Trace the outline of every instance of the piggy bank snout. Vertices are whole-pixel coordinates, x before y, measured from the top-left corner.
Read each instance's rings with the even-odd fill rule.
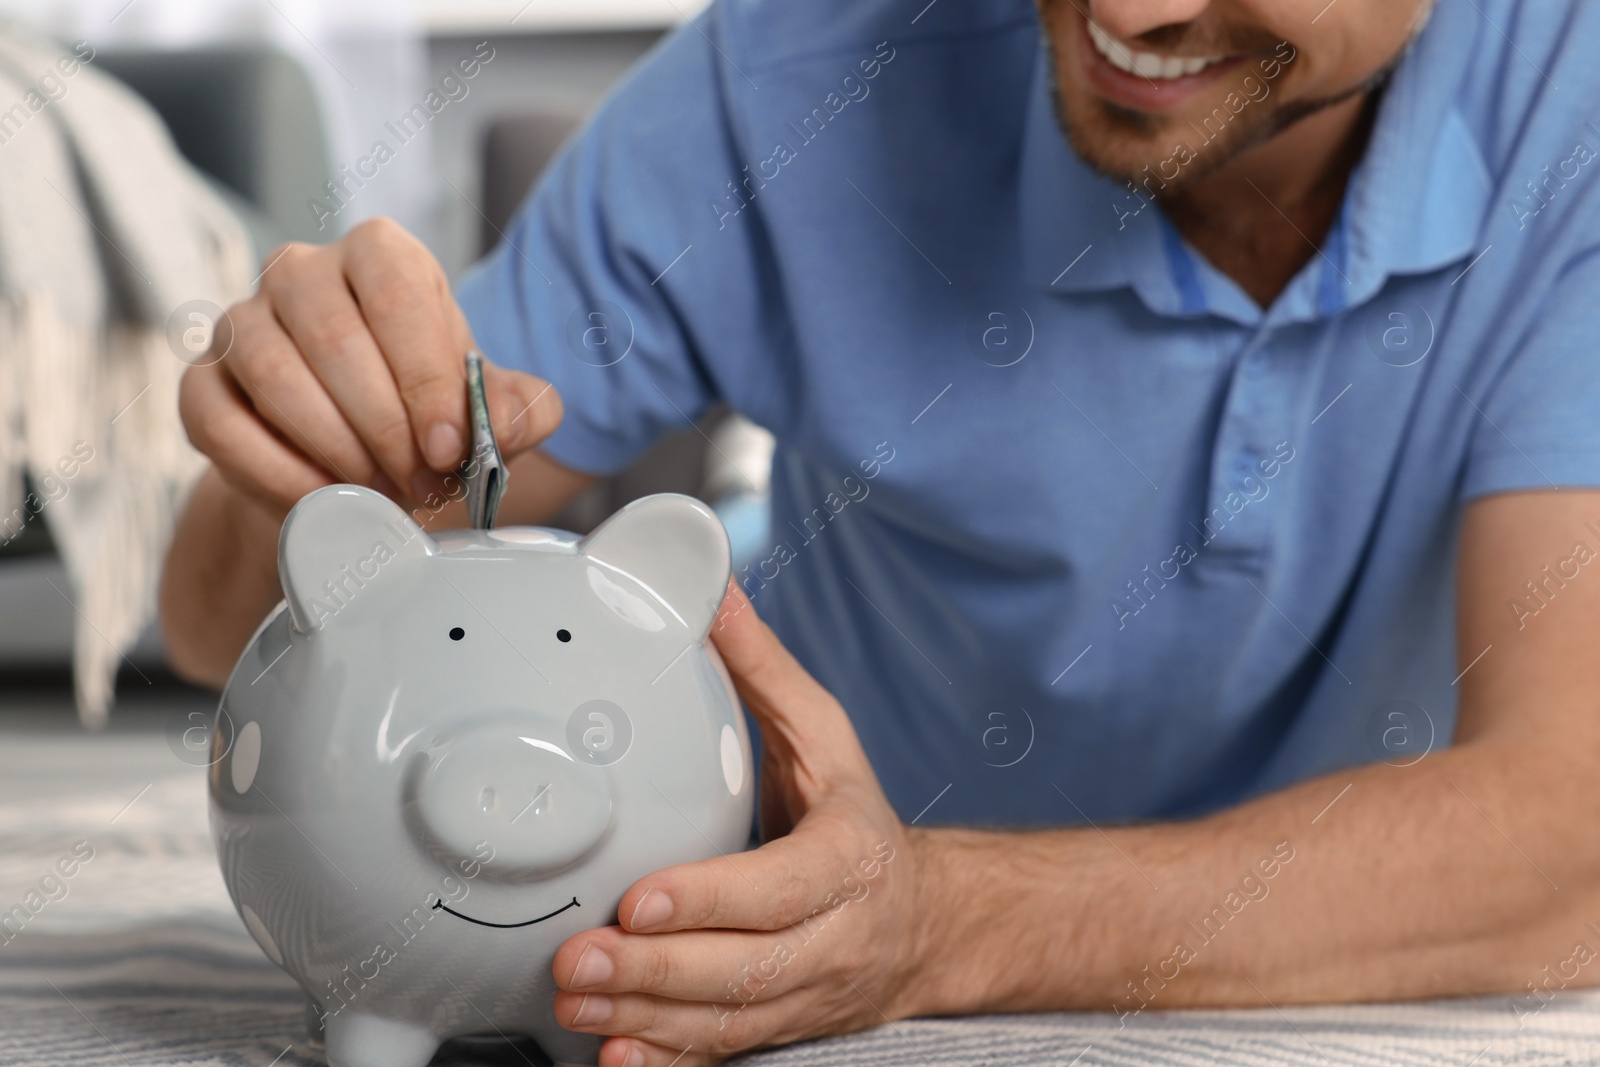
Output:
[[[564,749],[530,731],[511,727],[484,728],[455,738],[421,756],[408,783],[406,800],[414,817],[410,820],[431,851],[443,850],[453,858],[479,861],[490,878],[531,878],[561,870],[583,857],[603,838],[611,823],[612,797],[605,772],[575,761]]]

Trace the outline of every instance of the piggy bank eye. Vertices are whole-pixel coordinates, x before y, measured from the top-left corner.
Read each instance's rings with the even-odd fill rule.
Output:
[[[460,627],[454,627],[449,632],[450,639],[454,641],[459,641],[463,639],[465,635],[464,629]]]
[[[568,630],[564,629],[558,629],[556,636],[559,641],[563,643],[571,641],[572,637],[571,633]]]

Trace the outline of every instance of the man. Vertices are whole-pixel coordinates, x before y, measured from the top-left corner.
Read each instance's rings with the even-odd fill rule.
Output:
[[[574,937],[555,960],[562,1024],[607,1036],[606,1067],[661,1067],[910,1015],[1051,1009],[1115,1010],[1130,1027],[1144,1009],[1532,991],[1550,963],[1594,956],[1600,875],[1591,769],[1599,749],[1600,382],[1591,359],[1600,278],[1594,124],[1600,8],[1503,0],[1078,0],[787,4],[722,0],[648,59],[564,155],[495,254],[452,296],[428,254],[391,226],[368,224],[328,248],[290,247],[233,317],[226,359],[185,379],[184,417],[216,468],[194,495],[174,546],[163,598],[174,662],[215,683],[278,593],[271,564],[278,520],[303,492],[341,478],[373,485],[422,510],[465,451],[461,354],[475,338],[494,361],[495,425],[518,456],[506,521],[533,521],[721,398],[775,432],[772,555],[740,575],[713,633],[763,734],[765,846],[735,859],[659,871],[629,890],[614,927]],[[814,940],[794,925],[826,905],[829,924]]]

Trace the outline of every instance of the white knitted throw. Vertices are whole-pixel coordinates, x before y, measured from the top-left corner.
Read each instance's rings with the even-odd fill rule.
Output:
[[[42,515],[62,556],[75,608],[74,677],[80,718],[91,727],[103,724],[113,701],[116,670],[153,615],[158,575],[179,504],[204,464],[185,439],[175,403],[184,363],[167,340],[167,321],[181,305],[199,299],[224,307],[248,290],[251,272],[251,249],[240,223],[179,155],[160,120],[142,99],[93,68],[93,46],[80,42],[70,53],[6,27],[0,30],[0,525],[9,535],[24,508]],[[36,489],[30,500],[22,492],[25,471]]]

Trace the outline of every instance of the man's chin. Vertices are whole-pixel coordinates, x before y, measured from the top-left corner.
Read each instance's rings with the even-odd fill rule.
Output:
[[[1355,87],[1326,97],[1248,106],[1220,130],[1213,130],[1211,120],[1218,108],[1189,119],[1185,114],[1156,114],[1132,110],[1095,97],[1069,100],[1058,90],[1055,96],[1056,117],[1075,153],[1095,171],[1121,184],[1131,183],[1158,195],[1169,195],[1188,188],[1310,116],[1359,95],[1380,92],[1393,68],[1392,63]]]
[[[1058,125],[1077,156],[1098,173],[1121,184],[1143,182],[1173,155],[1177,146],[1194,140],[1193,134],[1182,120],[1170,115],[1158,115],[1121,106],[1101,98],[1064,92],[1058,80],[1052,87],[1052,100]],[[1187,165],[1168,166],[1165,187],[1169,190],[1193,180],[1183,171],[1200,160],[1190,158]]]
[[[1185,190],[1329,103],[1321,101],[1301,106],[1274,108],[1236,117],[1224,130],[1213,132],[1181,116],[1138,113],[1097,100],[1084,107],[1073,104],[1057,108],[1058,120],[1075,153],[1095,171],[1121,184],[1137,185],[1151,194],[1167,196]]]
[[[1121,184],[1142,182],[1157,175],[1163,191],[1171,191],[1199,177],[1206,162],[1191,144],[1195,136],[1182,136],[1187,127],[1167,117],[1159,117],[1096,101],[1086,106],[1070,106],[1058,112],[1059,121],[1074,152],[1096,172]],[[1180,145],[1188,146],[1188,152],[1177,151]]]

